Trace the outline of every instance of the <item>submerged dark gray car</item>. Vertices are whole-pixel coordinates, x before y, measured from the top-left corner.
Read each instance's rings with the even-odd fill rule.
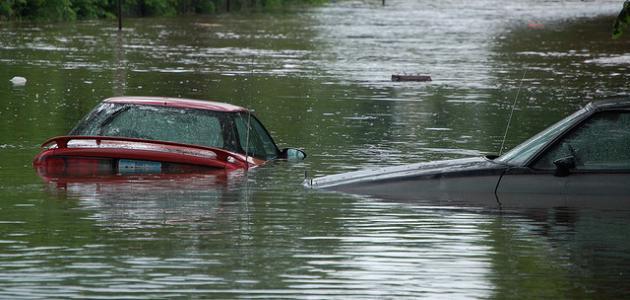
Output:
[[[305,185],[309,187],[404,201],[428,201],[441,205],[463,205],[501,207],[546,207],[551,206],[630,207],[630,135],[630,98],[619,98],[589,103],[585,107],[544,130],[500,157],[481,157],[422,163],[358,171],[306,180]]]

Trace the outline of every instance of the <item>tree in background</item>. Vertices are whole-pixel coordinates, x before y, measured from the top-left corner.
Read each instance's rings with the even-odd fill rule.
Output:
[[[116,14],[117,0],[0,0],[0,20],[29,20],[60,21],[82,19],[109,18],[115,18]],[[287,5],[323,3],[328,0],[123,0],[123,15],[140,17],[147,16],[171,16],[185,14],[207,14],[216,13],[220,8],[227,9],[227,2],[230,1],[230,10],[236,11],[240,10],[245,11],[271,9],[276,9]]]
[[[616,20],[613,26],[612,38],[615,39],[619,38],[627,28],[630,23],[630,0],[628,0],[624,2],[623,7]]]
[[[0,16],[7,18],[22,18],[22,16],[28,16],[32,19],[45,20],[72,20],[76,19],[76,13],[71,7],[71,0],[3,0],[0,6]]]

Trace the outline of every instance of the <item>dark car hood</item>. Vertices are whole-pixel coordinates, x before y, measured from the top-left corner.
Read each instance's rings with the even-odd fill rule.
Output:
[[[490,160],[484,157],[468,158],[418,163],[398,166],[368,169],[345,173],[326,176],[312,179],[308,179],[303,183],[307,187],[322,189],[334,189],[338,187],[353,184],[366,184],[372,182],[385,181],[409,178],[445,176],[472,175],[500,169],[504,169],[506,165]]]

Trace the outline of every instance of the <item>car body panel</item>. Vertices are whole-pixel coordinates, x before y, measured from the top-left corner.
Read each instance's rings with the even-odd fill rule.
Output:
[[[564,194],[566,187],[567,177],[562,177],[554,176],[553,172],[549,171],[536,171],[529,168],[520,167],[518,168],[509,168],[502,176],[496,191],[496,196],[502,207],[506,207],[513,208],[534,206],[539,207],[547,207],[562,206],[566,205],[566,198]]]
[[[437,201],[444,205],[452,205],[475,202],[482,205],[497,206],[494,191],[502,173],[506,170],[506,165],[496,163],[491,160],[480,157],[423,163],[359,171],[317,178],[306,182],[307,186],[329,190],[408,201],[425,199]]]
[[[241,182],[244,175],[244,170],[237,170],[231,171],[220,169],[207,169],[196,172],[184,173],[161,173],[123,174],[116,174],[112,173],[95,176],[91,176],[79,175],[75,173],[70,173],[65,176],[61,176],[47,173],[39,174],[49,185],[48,186],[56,190],[59,189],[68,190],[75,189],[85,190],[88,194],[93,194],[97,191],[102,191],[102,187],[109,186],[118,189],[117,186],[129,186],[129,190],[125,192],[138,192],[140,191],[151,192],[151,189],[143,189],[139,186],[148,185],[155,189],[156,187],[163,188],[180,188],[184,186],[188,189],[196,189],[203,190],[211,189],[215,184],[220,185],[226,185]]]
[[[589,206],[594,202],[598,203],[598,206],[605,207],[609,209],[628,208],[630,201],[630,172],[594,172],[590,173],[582,172],[575,172],[566,177],[567,179],[566,193],[567,203],[572,206],[583,207]]]
[[[264,163],[249,157],[249,165],[244,155],[229,152],[222,149],[192,145],[188,145],[169,142],[146,140],[130,138],[94,136],[63,136],[50,139],[44,143],[44,147],[49,146],[49,148],[43,151],[35,157],[34,162],[36,166],[43,164],[48,157],[72,157],[130,159],[150,161],[157,161],[204,166],[212,168],[231,169],[244,168]]]

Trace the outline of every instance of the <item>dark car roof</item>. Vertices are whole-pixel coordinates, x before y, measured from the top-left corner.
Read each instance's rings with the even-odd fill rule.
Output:
[[[124,103],[141,105],[164,106],[182,108],[187,108],[207,110],[223,112],[246,112],[248,109],[238,106],[221,102],[207,101],[188,99],[180,98],[158,97],[152,97],[124,96],[122,97],[114,97],[103,100],[103,102],[112,103]]]

